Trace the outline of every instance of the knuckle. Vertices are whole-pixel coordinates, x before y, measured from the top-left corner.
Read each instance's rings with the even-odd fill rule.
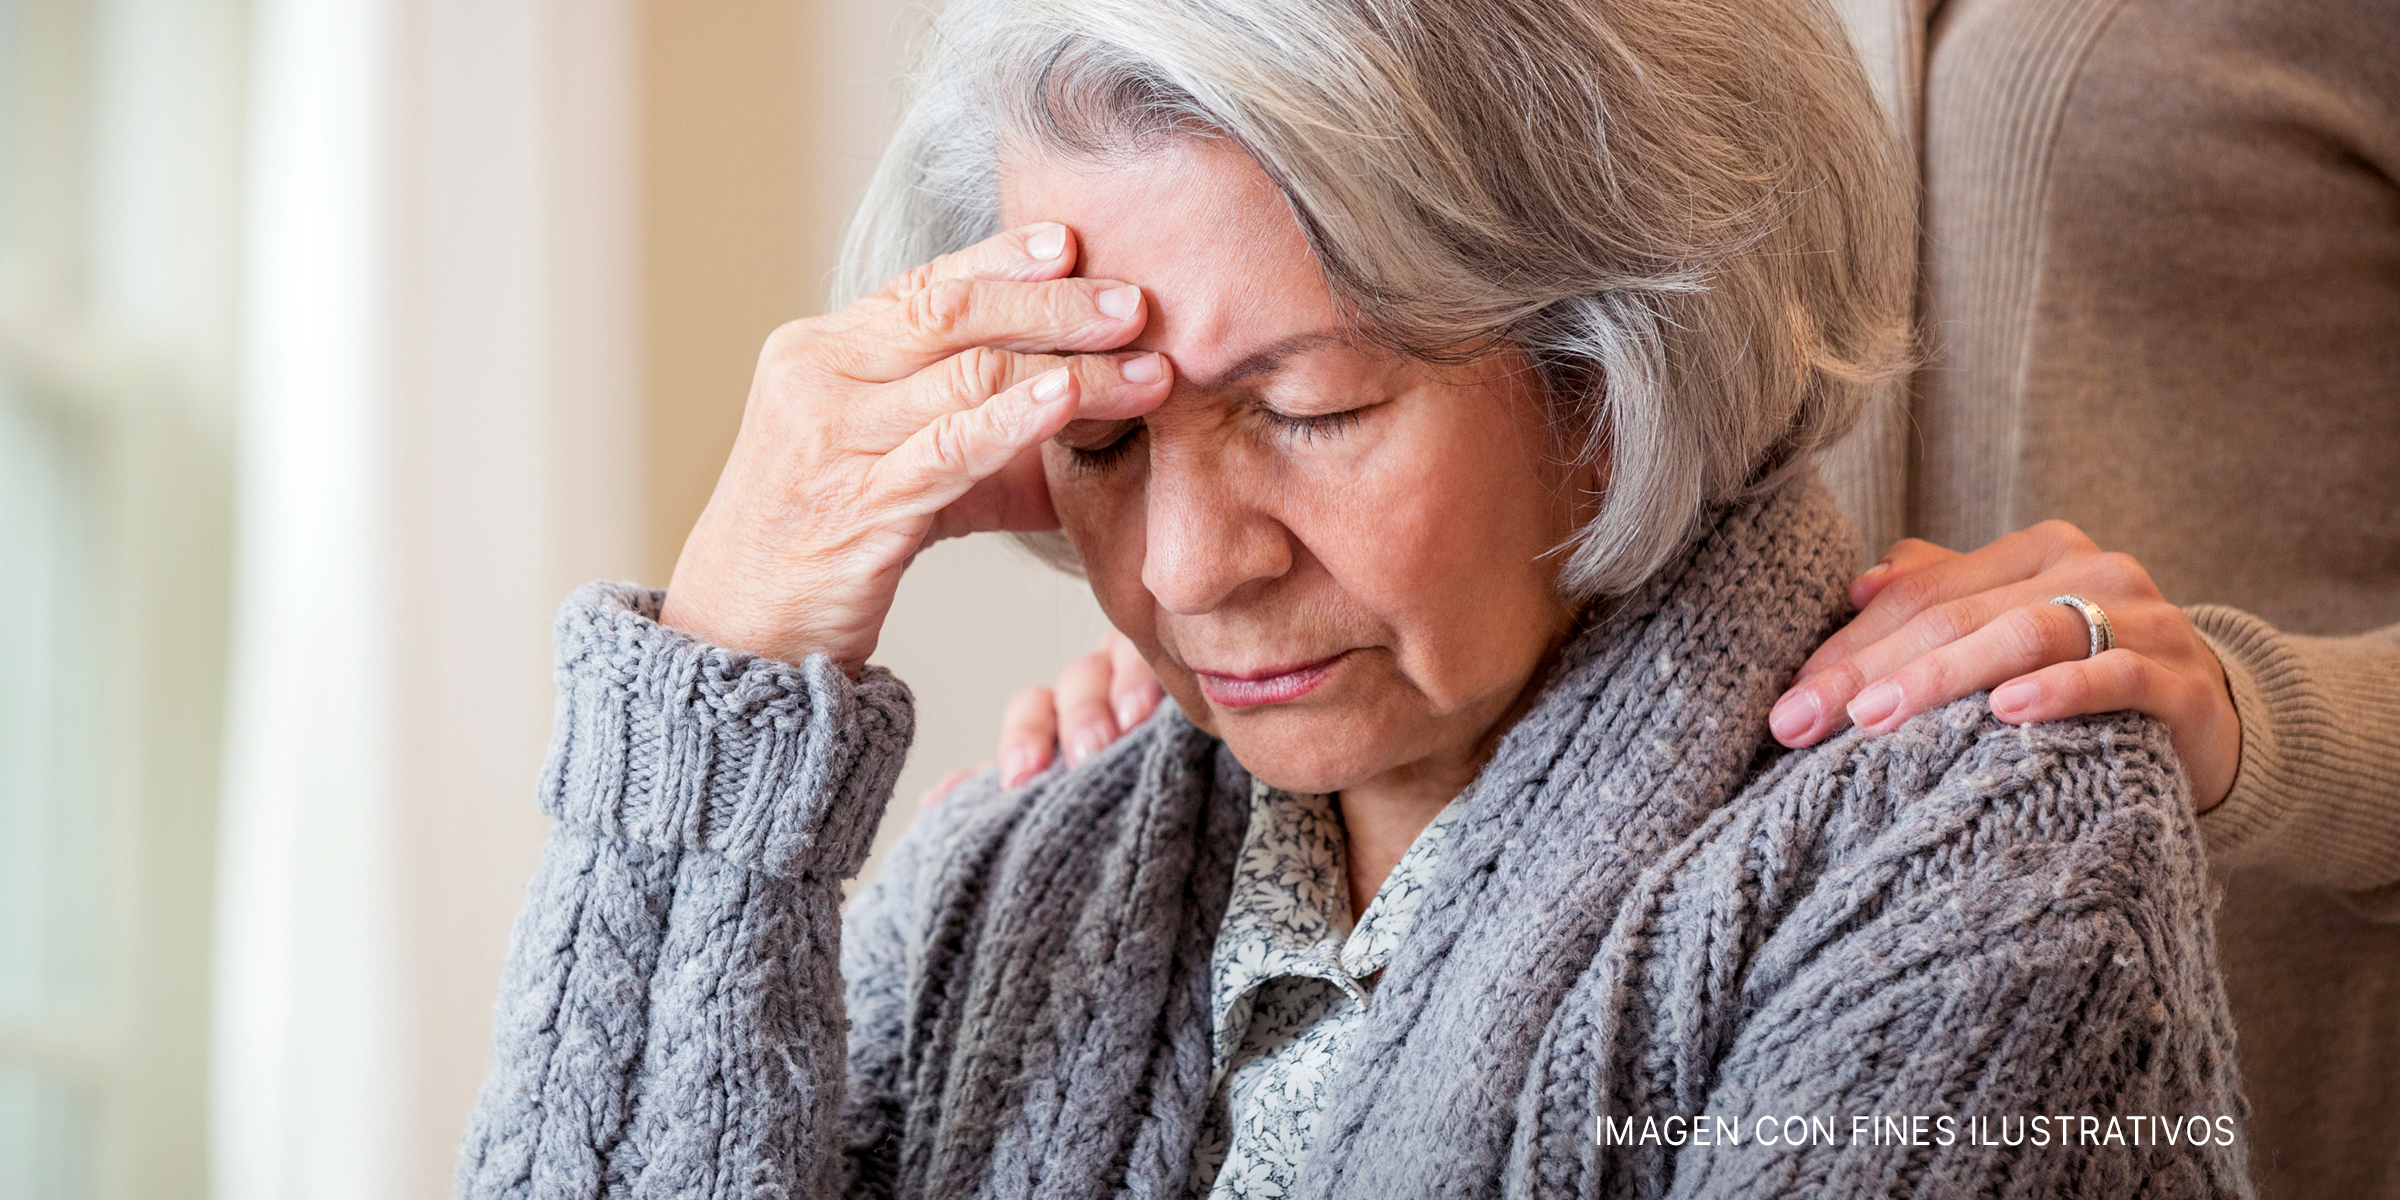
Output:
[[[883,290],[889,295],[903,295],[921,291],[936,281],[945,258],[936,258],[910,268],[892,279]]]
[[[1980,627],[1979,617],[1965,601],[1951,601],[1934,605],[1921,613],[1912,621],[1927,645],[1947,645],[1967,636]]]
[[[948,416],[934,422],[927,430],[927,453],[930,466],[944,474],[953,474],[965,471],[971,462],[971,449],[964,423]]]
[[[955,279],[935,280],[908,294],[905,303],[908,323],[921,334],[935,336],[948,334],[955,330],[965,313],[971,298],[971,288],[967,281]]]
[[[2075,550],[2086,550],[2096,548],[2091,539],[2077,526],[2063,519],[2053,518],[2037,524],[2024,531],[2044,542]]]
[[[2069,664],[2067,669],[2060,671],[2051,685],[2061,709],[2068,712],[2088,711],[2087,707],[2094,692],[2093,666],[2090,660]]]
[[[1934,548],[1932,543],[1923,539],[1914,537],[1905,537],[1893,543],[1886,551],[1886,557],[1893,560],[1919,556]]]
[[[2130,554],[2120,551],[2107,551],[2099,554],[2094,565],[2103,576],[2130,588],[2145,599],[2153,597],[2158,593],[2155,584],[2146,568]]]
[[[1891,678],[1900,688],[1903,706],[1935,706],[1951,697],[1951,680],[1954,673],[1951,654],[1936,654],[1923,657],[1894,673]]]
[[[1829,703],[1839,704],[1839,698],[1853,696],[1862,689],[1867,681],[1864,669],[1853,659],[1846,658],[1813,677],[1807,686],[1817,689],[1819,695],[1827,698]]]
[[[950,375],[949,386],[959,400],[970,405],[1005,389],[1010,375],[1009,357],[1005,352],[986,346],[974,346],[963,350],[949,359]]]
[[[2133,651],[2117,648],[2106,652],[2095,660],[2100,670],[2105,672],[2118,691],[2128,694],[2138,691],[2147,674],[2147,661]]]
[[[817,340],[820,324],[815,318],[783,322],[767,335],[762,356],[779,359],[793,355]]]
[[[823,354],[825,341],[818,327],[810,323],[795,321],[779,326],[768,335],[762,346],[759,358],[761,375],[780,382],[793,382],[807,378],[814,373]]]
[[[1894,582],[1876,598],[1876,603],[1887,605],[1896,615],[1907,617],[1921,613],[1937,601],[1937,585],[1922,575],[1910,575]]]
[[[2003,614],[1994,624],[1994,631],[2009,654],[2018,661],[2041,661],[2052,657],[2059,642],[2062,626],[2054,617],[2060,615],[2074,615],[2061,610],[2055,614],[2041,610],[2060,608],[2054,605],[2016,607]]]

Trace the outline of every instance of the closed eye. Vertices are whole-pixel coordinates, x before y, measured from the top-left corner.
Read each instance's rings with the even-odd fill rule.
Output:
[[[1337,436],[1357,426],[1364,408],[1323,414],[1299,415],[1284,413],[1262,405],[1258,410],[1272,426],[1298,438],[1304,443],[1312,443],[1321,437]]]
[[[1071,468],[1078,475],[1106,472],[1121,464],[1133,448],[1145,425],[1139,420],[1121,422],[1114,436],[1096,444],[1078,444],[1063,437],[1057,440],[1069,453],[1068,461]]]

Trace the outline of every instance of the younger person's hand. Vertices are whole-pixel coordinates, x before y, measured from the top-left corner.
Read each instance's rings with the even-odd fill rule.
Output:
[[[2180,608],[2162,596],[2141,564],[2123,553],[2104,552],[2071,523],[2049,520],[1965,555],[1918,539],[1904,539],[1851,586],[1860,614],[1812,655],[1770,716],[1771,730],[1787,747],[1809,746],[1853,723],[1872,733],[1888,732],[1917,714],[1987,688],[1995,717],[2016,724],[2124,710],[2142,711],[2166,724],[2191,779],[2197,806],[2205,812],[2229,793],[2240,763],[2241,733],[2222,664]],[[2114,629],[2115,648],[2090,657],[2090,629],[2079,609],[2049,602],[2060,594],[2076,594],[2102,607]]]

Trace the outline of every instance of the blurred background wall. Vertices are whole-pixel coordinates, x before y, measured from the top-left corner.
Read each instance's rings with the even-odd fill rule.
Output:
[[[603,575],[661,585],[731,443],[759,342],[779,322],[820,312],[841,229],[899,103],[894,78],[929,9],[877,0],[0,0],[0,1198],[445,1196],[453,1151],[481,1076],[506,932],[547,827],[530,800],[549,721],[548,620],[567,589]],[[993,540],[936,546],[912,568],[878,655],[918,692],[920,735],[884,832],[887,843],[940,773],[987,758],[1004,698],[1090,646],[1103,627],[1084,590]]]

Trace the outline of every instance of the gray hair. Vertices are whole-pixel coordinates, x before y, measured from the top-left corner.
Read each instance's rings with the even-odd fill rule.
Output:
[[[1536,365],[1569,453],[1610,465],[1597,513],[1569,541],[1558,587],[1574,602],[1633,589],[1685,546],[1707,508],[1775,487],[1812,452],[1839,437],[1909,362],[1915,196],[1897,146],[1835,18],[1816,0],[957,0],[930,33],[908,107],[849,232],[837,299],[860,296],[904,269],[998,233],[997,165],[1003,144],[1092,156],[1135,152],[1165,136],[1226,137],[1251,156],[1287,197],[1326,276],[1363,331],[1398,350],[1440,362],[1514,345]]]

